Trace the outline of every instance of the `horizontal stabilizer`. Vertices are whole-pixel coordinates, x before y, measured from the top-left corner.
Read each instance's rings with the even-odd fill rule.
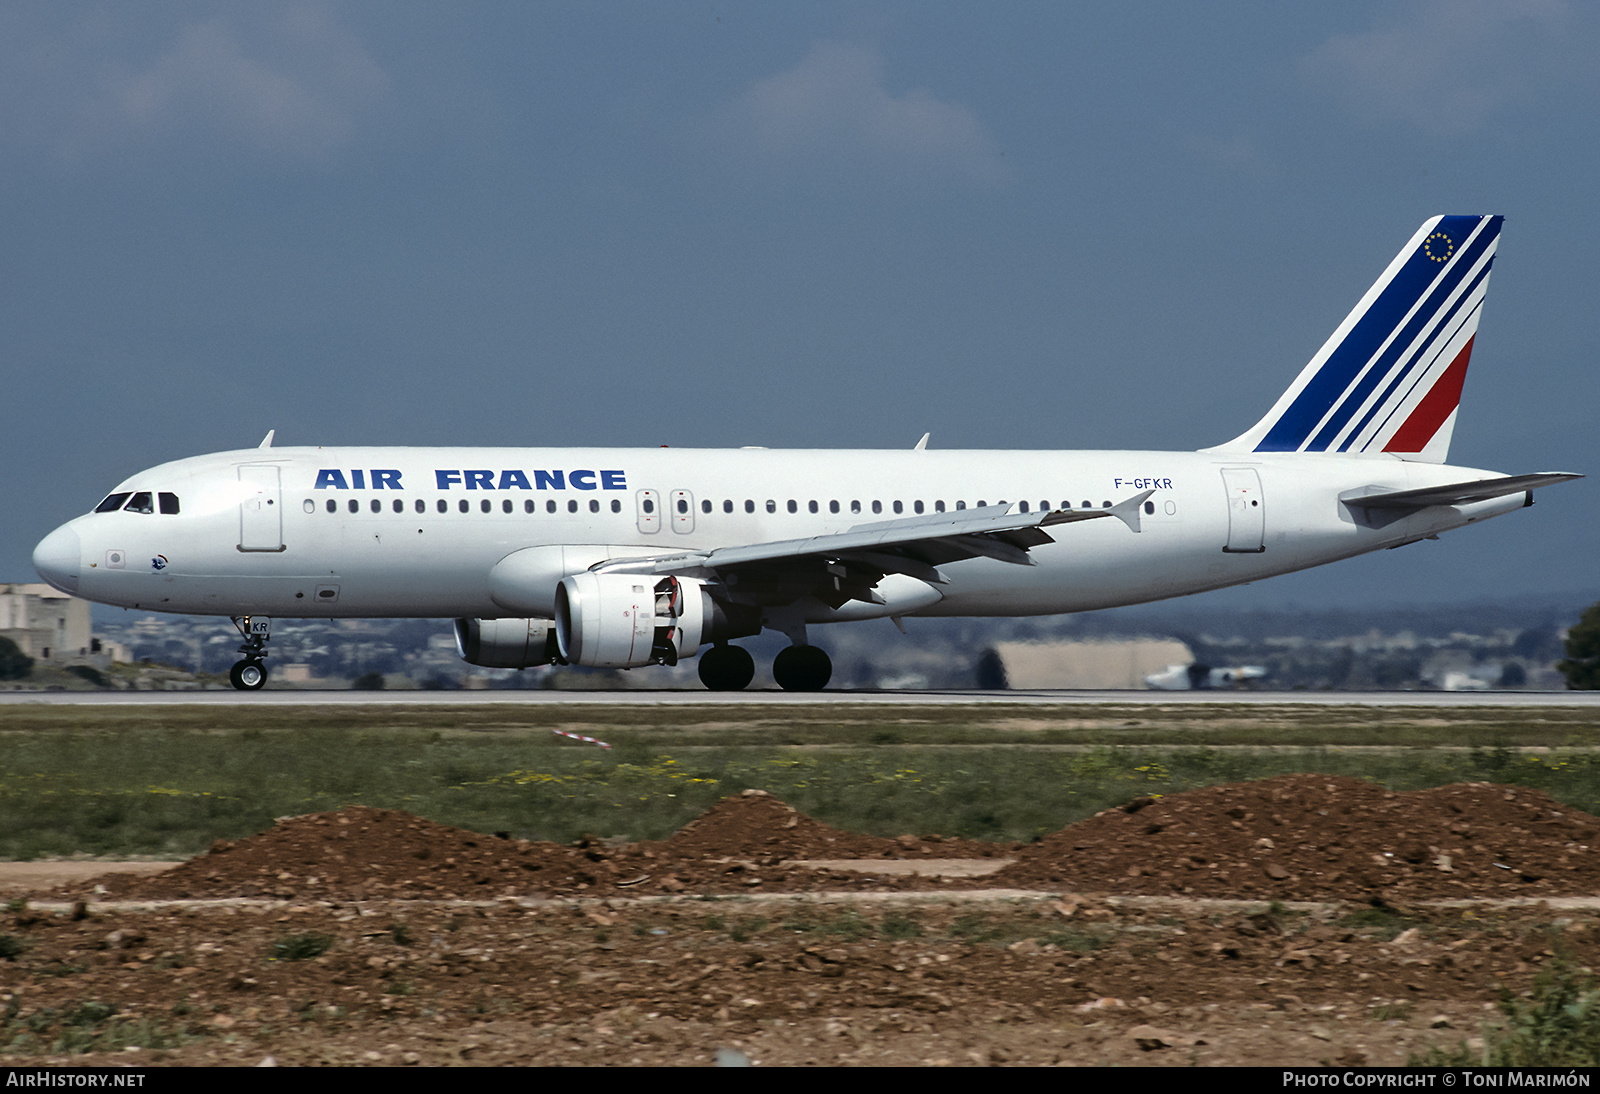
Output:
[[[1441,486],[1340,497],[1346,504],[1371,509],[1398,510],[1415,510],[1433,506],[1452,506],[1484,501],[1584,477],[1570,473],[1536,473],[1516,476],[1506,476]]]

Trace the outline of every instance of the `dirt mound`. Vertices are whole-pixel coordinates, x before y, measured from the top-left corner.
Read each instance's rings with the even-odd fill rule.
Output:
[[[509,840],[437,824],[400,811],[351,806],[337,811],[283,819],[265,832],[235,842],[219,841],[206,853],[156,876],[110,875],[95,880],[114,899],[158,899],[233,896],[297,899],[337,899],[497,896],[507,892],[524,893],[540,874],[571,875],[576,852],[553,844]]]
[[[763,790],[749,790],[723,799],[666,841],[642,845],[673,857],[710,858],[736,856],[818,860],[915,857],[976,858],[1006,855],[1014,851],[1014,846],[935,836],[886,838],[848,833],[807,816]]]
[[[1349,777],[1294,775],[1259,781],[1217,786],[1156,799],[1143,798],[1072,825],[1021,851],[1016,863],[990,876],[993,884],[1028,888],[1060,886],[1097,891],[1288,899],[1434,899],[1600,893],[1600,862],[1592,849],[1600,827],[1600,818],[1558,804],[1539,790],[1479,783],[1400,793]]]
[[[931,837],[893,839],[849,834],[806,816],[763,791],[750,791],[724,799],[668,840],[614,846],[588,840],[572,846],[495,837],[444,826],[398,811],[358,807],[282,820],[263,834],[227,843],[158,876],[107,875],[69,889],[69,895],[121,899],[248,897],[305,900],[414,898],[491,899],[503,896],[615,896],[689,892],[785,892],[850,889],[1014,888],[1279,899],[1413,900],[1489,896],[1548,896],[1600,893],[1600,863],[1592,850],[1600,820],[1527,789],[1477,783],[1398,794],[1354,778],[1296,775],[1138,800],[1079,822],[1027,847]],[[795,860],[968,858],[1015,857],[1015,863],[980,879],[882,875],[795,865]]]

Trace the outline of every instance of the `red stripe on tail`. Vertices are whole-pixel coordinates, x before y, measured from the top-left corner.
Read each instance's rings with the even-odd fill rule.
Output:
[[[1420,453],[1458,406],[1475,335],[1467,341],[1457,356],[1384,448],[1383,452]]]

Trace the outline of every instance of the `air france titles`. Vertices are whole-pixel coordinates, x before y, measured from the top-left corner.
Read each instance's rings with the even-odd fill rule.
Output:
[[[621,470],[550,470],[436,469],[434,473],[437,490],[447,491],[457,488],[468,490],[626,490],[625,472]],[[357,490],[373,490],[402,490],[401,471],[396,469],[352,469],[347,473],[342,469],[319,469],[314,489]]]

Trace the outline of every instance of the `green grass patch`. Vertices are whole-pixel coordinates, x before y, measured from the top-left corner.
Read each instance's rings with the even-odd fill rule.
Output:
[[[796,708],[477,707],[443,708],[241,708],[223,716],[208,708],[0,708],[0,859],[79,855],[181,857],[269,828],[274,818],[358,805],[400,809],[449,825],[568,843],[584,835],[665,838],[725,796],[750,788],[767,790],[803,812],[846,830],[887,836],[936,834],[1002,841],[1029,840],[1136,797],[1300,772],[1357,776],[1400,791],[1471,780],[1535,787],[1572,807],[1600,814],[1600,753],[1589,748],[1600,710],[1400,709],[1193,706],[1030,708],[999,703],[965,708],[885,708],[836,704]],[[608,751],[553,735],[555,725],[601,737],[615,746]]]
[[[322,955],[332,946],[335,940],[332,936],[311,932],[287,936],[274,942],[270,950],[269,959],[275,961],[297,961],[311,959]]]
[[[1501,1010],[1507,1020],[1505,1026],[1485,1032],[1483,1049],[1475,1054],[1464,1042],[1451,1051],[1434,1050],[1425,1057],[1411,1057],[1410,1063],[1417,1066],[1574,1067],[1600,1066],[1600,993],[1593,976],[1559,960],[1540,972],[1527,999],[1502,992]]]

